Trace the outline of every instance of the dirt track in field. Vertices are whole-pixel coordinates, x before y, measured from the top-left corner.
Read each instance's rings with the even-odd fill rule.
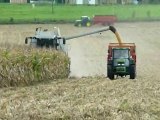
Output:
[[[137,23],[119,23],[115,24],[115,26],[124,42],[133,42],[136,44],[137,48],[137,75],[138,73],[137,79],[142,78],[152,79],[156,79],[158,80],[160,76],[159,74],[160,70],[160,55],[159,51],[160,47],[159,33],[160,29],[160,22],[141,22]],[[106,76],[106,65],[107,47],[108,43],[113,42],[117,42],[116,38],[112,32],[108,31],[109,32],[103,32],[102,34],[98,34],[90,35],[85,37],[73,39],[74,40],[67,41],[68,51],[68,55],[70,56],[71,60],[71,76],[79,77],[88,76]],[[89,28],[79,28],[75,27],[71,24],[67,24],[59,25],[60,24],[52,25],[42,25],[39,24],[35,25],[0,25],[0,40],[2,43],[9,42],[13,43],[24,44],[24,40],[26,36],[32,36],[34,33],[35,28],[38,27],[51,28],[55,26],[60,27],[62,36],[66,37],[79,34],[88,32],[104,28],[104,26],[96,25],[98,26],[93,26]]]

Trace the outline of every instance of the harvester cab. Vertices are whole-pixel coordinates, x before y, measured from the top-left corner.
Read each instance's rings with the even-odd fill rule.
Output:
[[[62,39],[61,34],[59,28],[55,27],[51,30],[46,29],[42,29],[41,27],[37,28],[36,27],[35,35],[32,37],[26,37],[25,42],[25,44],[28,44],[33,47],[38,47],[43,48],[41,47],[50,48],[55,48],[53,49],[59,50],[66,51],[65,48],[65,41],[66,40]]]

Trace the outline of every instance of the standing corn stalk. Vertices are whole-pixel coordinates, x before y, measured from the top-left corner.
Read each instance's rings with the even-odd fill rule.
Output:
[[[40,49],[30,49],[18,48],[20,49],[15,48],[14,50],[5,49],[1,49],[0,52],[0,87],[17,86],[21,86],[33,84],[35,82],[39,81],[43,81],[57,79],[64,78],[68,77],[69,73],[69,65],[70,61],[68,57],[64,54],[60,52],[52,50]]]

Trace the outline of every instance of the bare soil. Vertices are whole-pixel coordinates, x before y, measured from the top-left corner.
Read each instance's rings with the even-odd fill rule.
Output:
[[[140,22],[138,23],[117,23],[115,26],[120,34],[124,42],[134,42],[137,47],[137,76],[136,80],[129,80],[128,77],[124,78],[118,78],[117,80],[111,81],[105,77],[106,75],[106,67],[107,45],[111,42],[117,42],[114,34],[109,31],[101,34],[96,34],[67,41],[69,50],[68,53],[71,59],[71,76],[79,77],[92,76],[88,78],[84,78],[64,80],[60,80],[23,88],[6,88],[0,89],[0,119],[62,119],[78,119],[76,120],[83,119],[116,120],[159,120],[160,116],[160,68],[160,42],[159,40],[160,22]],[[56,26],[60,27],[62,35],[65,37],[88,32],[102,28],[102,26],[94,26],[87,28],[75,28],[72,24],[54,25],[41,25],[0,25],[0,41],[20,44],[24,44],[25,37],[33,35],[35,28],[40,26],[48,28]]]

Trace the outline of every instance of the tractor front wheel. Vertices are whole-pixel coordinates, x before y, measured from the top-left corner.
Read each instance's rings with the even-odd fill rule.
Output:
[[[111,64],[110,66],[109,64],[107,67],[107,77],[112,80],[114,79],[114,74],[112,68]]]
[[[136,70],[135,65],[131,65],[130,70],[130,79],[135,79],[136,75]]]
[[[86,25],[86,27],[90,27],[91,26],[91,22],[87,22]]]

